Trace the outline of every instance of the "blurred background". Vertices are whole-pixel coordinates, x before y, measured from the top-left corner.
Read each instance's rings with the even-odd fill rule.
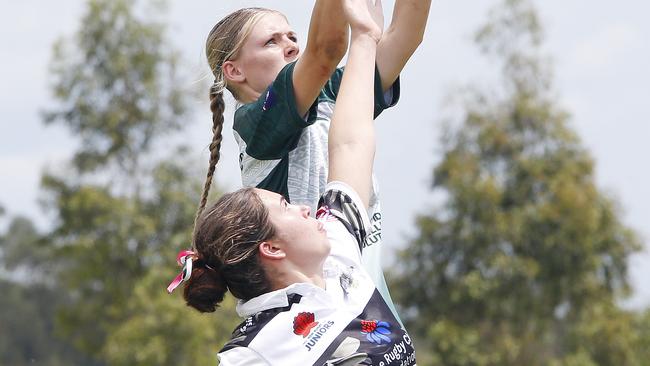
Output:
[[[606,2],[509,0],[469,1],[433,2],[424,42],[403,71],[401,102],[377,119],[378,145],[375,167],[382,193],[385,250],[384,265],[395,299],[416,342],[419,365],[650,365],[650,258],[648,251],[650,212],[650,173],[641,162],[650,154],[650,128],[646,110],[650,81],[649,5],[639,1]],[[163,290],[177,272],[174,255],[189,244],[194,213],[207,167],[211,122],[206,88],[213,79],[204,57],[204,43],[210,29],[221,18],[241,6],[264,6],[282,11],[304,44],[313,1],[185,1],[63,0],[55,2],[26,1],[1,3],[0,40],[3,49],[0,97],[0,365],[191,365],[216,363],[216,353],[238,323],[230,297],[215,314],[201,315],[185,307],[180,294],[169,295]],[[240,187],[237,148],[230,128],[235,102],[229,101],[214,195]],[[386,19],[389,23],[394,0],[384,0]]]

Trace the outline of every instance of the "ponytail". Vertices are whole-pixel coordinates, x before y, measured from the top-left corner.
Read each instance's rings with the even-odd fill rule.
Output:
[[[202,260],[198,260],[192,270],[189,280],[185,285],[183,295],[187,305],[192,307],[201,312],[214,312],[224,297],[227,291],[227,285],[219,269],[215,269],[205,264]]]
[[[223,90],[217,89],[219,84],[215,83],[210,90],[210,107],[212,114],[213,125],[212,127],[213,137],[209,147],[210,151],[210,157],[207,175],[197,212],[195,217],[194,224],[195,229],[200,216],[206,207],[209,192],[210,190],[216,165],[220,158],[220,150],[222,139],[222,132],[224,120],[224,116],[225,104],[223,96]]]

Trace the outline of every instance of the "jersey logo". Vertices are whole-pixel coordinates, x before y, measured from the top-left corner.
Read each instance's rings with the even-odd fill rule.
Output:
[[[328,220],[331,215],[329,207],[325,205],[319,207],[315,215],[317,219]]]
[[[272,88],[269,88],[267,91],[264,104],[263,105],[262,110],[265,111],[269,110],[275,103],[275,93],[274,93]]]
[[[315,321],[314,314],[309,312],[301,312],[294,318],[293,325],[293,330],[294,334],[303,336],[303,338],[306,338],[314,327],[318,326],[319,323]]]
[[[249,328],[253,326],[254,324],[254,320],[252,316],[246,319],[244,324],[239,328],[239,332],[243,334],[245,334]]]
[[[386,343],[387,344],[392,342],[389,336],[391,334],[390,327],[390,323],[382,321],[372,320],[373,321],[361,320],[361,333],[365,335],[367,340],[372,343],[379,345]]]
[[[328,205],[323,205],[318,208],[318,209],[316,213],[316,218],[320,220],[329,221],[336,221],[336,217],[332,215],[331,210]]]
[[[372,245],[380,243],[381,239],[381,213],[377,212],[378,213],[374,213],[371,219],[371,224],[370,233],[367,237],[363,245],[364,248],[372,246]]]

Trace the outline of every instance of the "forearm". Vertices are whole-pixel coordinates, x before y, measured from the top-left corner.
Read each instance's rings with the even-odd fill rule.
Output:
[[[348,40],[348,26],[346,20],[341,18],[342,6],[341,0],[318,0],[314,6],[311,20],[306,48],[299,59],[294,69],[293,80],[296,103],[298,112],[301,116],[305,114],[313,103],[322,88],[334,71],[347,50]]]
[[[422,42],[424,35],[431,4],[431,0],[396,0],[391,23],[388,29],[385,31],[377,49],[377,67],[382,80],[382,86],[384,91],[388,90],[395,81],[410,58]]]
[[[348,48],[349,28],[347,21],[341,16],[342,12],[342,0],[317,0],[313,10],[305,53],[312,53],[316,55],[324,61],[333,63],[332,70],[336,67],[345,54]]]

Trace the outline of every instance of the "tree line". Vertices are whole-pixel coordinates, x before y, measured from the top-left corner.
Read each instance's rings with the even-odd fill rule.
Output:
[[[638,236],[622,223],[618,203],[597,188],[594,177],[594,161],[571,127],[569,114],[560,107],[552,81],[552,65],[542,50],[544,31],[532,2],[524,0],[502,0],[475,34],[476,47],[499,68],[498,83],[487,89],[471,85],[455,93],[458,113],[451,117],[442,138],[442,161],[432,168],[432,192],[443,192],[445,202],[415,217],[418,232],[398,254],[400,263],[391,272],[392,291],[416,343],[419,365],[650,365],[650,312],[625,310],[619,303],[630,294],[627,259],[642,248]],[[179,295],[169,296],[163,289],[177,271],[171,253],[189,245],[192,223],[201,188],[201,163],[190,158],[189,147],[174,143],[172,137],[192,118],[188,92],[181,87],[181,55],[168,40],[163,10],[141,2],[88,0],[79,28],[72,38],[63,38],[54,45],[49,70],[54,107],[43,112],[44,123],[66,127],[79,142],[77,151],[62,168],[44,171],[41,182],[44,209],[52,219],[50,229],[41,233],[28,218],[12,216],[0,209],[0,216],[9,223],[0,238],[0,365],[188,365],[216,363],[216,353],[238,322],[231,296],[215,314],[203,315],[188,310]]]

